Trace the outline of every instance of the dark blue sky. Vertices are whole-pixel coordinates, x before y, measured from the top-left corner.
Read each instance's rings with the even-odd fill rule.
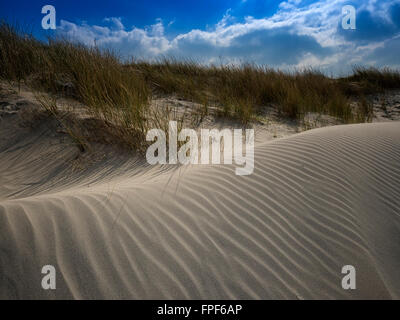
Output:
[[[400,52],[400,0],[263,0],[241,0],[229,1],[207,0],[196,1],[180,0],[168,1],[164,0],[132,1],[125,0],[49,1],[20,0],[2,1],[0,3],[0,18],[34,29],[34,34],[44,39],[44,35],[49,33],[60,34],[68,37],[72,40],[114,49],[124,57],[135,57],[145,59],[156,59],[162,56],[173,56],[178,58],[193,59],[207,63],[227,62],[228,63],[253,62],[283,69],[310,66],[317,67],[336,74],[346,72],[355,64],[378,66],[400,67],[400,60],[394,52]],[[56,7],[57,29],[51,32],[41,29],[41,7],[48,4]],[[342,8],[346,5],[353,5],[356,11],[356,30],[346,30],[342,29]]]
[[[218,22],[229,8],[236,17],[252,16],[259,18],[272,15],[277,9],[280,1],[262,1],[248,0],[244,2],[240,0],[236,1],[206,0],[197,1],[179,0],[153,0],[149,1],[121,0],[86,0],[82,1],[68,0],[37,1],[33,0],[0,1],[0,17],[13,21],[16,20],[24,24],[33,25],[40,30],[41,9],[44,5],[51,4],[57,9],[57,20],[62,19],[77,23],[85,21],[89,24],[100,24],[105,17],[121,17],[124,24],[128,27],[134,26],[141,27],[152,24],[158,17],[167,22],[174,21],[169,30],[173,33],[187,32],[193,29],[200,29]]]

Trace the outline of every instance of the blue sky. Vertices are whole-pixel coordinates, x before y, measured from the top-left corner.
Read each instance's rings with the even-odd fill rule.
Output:
[[[212,0],[190,1],[179,0],[172,1],[158,0],[138,1],[120,0],[106,1],[102,0],[74,1],[27,1],[15,0],[0,2],[0,17],[9,21],[31,26],[40,37],[49,32],[41,30],[41,9],[43,5],[50,4],[56,8],[57,30],[50,33],[59,34],[90,45],[112,48],[124,57],[133,56],[143,59],[155,59],[166,56],[195,60],[206,63],[228,63],[253,62],[283,69],[299,68],[313,66],[334,74],[346,73],[355,64],[378,66],[400,67],[400,0],[287,0],[283,1],[265,0],[246,0],[226,1]],[[341,27],[342,9],[346,5],[352,5],[357,9],[356,30],[345,30]]]

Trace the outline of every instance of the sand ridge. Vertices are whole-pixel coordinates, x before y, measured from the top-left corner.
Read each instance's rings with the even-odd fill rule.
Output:
[[[276,141],[256,144],[254,173],[250,176],[235,176],[234,166],[149,166],[137,159],[117,156],[100,161],[86,170],[71,173],[65,160],[73,156],[72,147],[46,142],[39,133],[1,146],[0,155],[1,179],[0,200],[1,298],[152,299],[265,299],[400,298],[399,254],[400,222],[400,123],[394,122],[329,127],[309,131]],[[44,291],[41,287],[41,267],[47,264],[54,265],[57,271],[57,290]],[[341,267],[349,263],[357,269],[357,291],[341,289]]]

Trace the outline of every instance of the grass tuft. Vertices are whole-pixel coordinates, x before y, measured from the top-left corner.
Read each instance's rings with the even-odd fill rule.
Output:
[[[395,70],[355,67],[351,76],[339,79],[331,79],[317,70],[309,69],[293,72],[284,72],[253,64],[215,66],[211,65],[206,66],[190,60],[162,59],[156,62],[136,61],[125,62],[120,60],[114,52],[93,47],[89,47],[63,39],[50,39],[46,42],[40,41],[18,27],[2,22],[0,26],[0,78],[10,82],[25,83],[39,93],[45,93],[56,100],[60,96],[72,97],[84,105],[86,112],[102,123],[93,128],[103,128],[105,132],[112,132],[112,136],[124,145],[136,150],[143,150],[146,145],[145,137],[148,130],[158,125],[165,126],[171,117],[171,110],[166,106],[162,112],[151,108],[152,97],[169,95],[198,103],[203,106],[202,110],[196,110],[196,118],[202,119],[213,110],[217,115],[240,119],[245,126],[262,113],[266,106],[272,106],[283,116],[303,121],[308,113],[326,114],[334,117],[343,123],[350,123],[372,121],[372,108],[364,96],[368,94],[396,88],[400,88],[400,72]],[[42,104],[46,110],[57,117],[57,104],[45,102],[42,98]],[[85,148],[80,138],[71,133],[72,138]],[[183,116],[189,118],[194,116],[189,113]]]

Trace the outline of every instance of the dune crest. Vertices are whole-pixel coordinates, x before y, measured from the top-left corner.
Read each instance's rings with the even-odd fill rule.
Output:
[[[138,160],[121,156],[99,161],[82,171],[72,171],[67,162],[74,157],[71,147],[52,144],[40,135],[27,135],[17,141],[2,140],[0,148],[0,271],[0,298],[53,299],[77,298],[170,299],[261,299],[400,298],[400,124],[394,122],[338,126],[312,130],[276,141],[256,144],[254,173],[249,176],[235,176],[234,165],[150,166]],[[55,266],[57,273],[57,289],[46,291],[41,288],[41,267],[48,264]],[[343,290],[341,286],[343,265],[353,265],[357,271],[357,290]]]

